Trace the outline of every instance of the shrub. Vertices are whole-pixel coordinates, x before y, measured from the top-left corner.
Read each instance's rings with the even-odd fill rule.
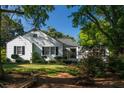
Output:
[[[63,57],[57,56],[56,58],[55,56],[56,64],[65,64],[63,61]]]
[[[28,60],[24,60],[24,63],[30,63],[30,61]]]
[[[6,62],[6,52],[5,48],[2,48],[1,51],[0,56],[1,54],[1,62],[4,63]]]
[[[117,73],[119,73],[119,77],[122,78],[124,78],[124,58],[121,54],[121,56],[111,56],[109,59],[109,66],[108,67],[109,71],[116,74]]]
[[[11,63],[11,61],[8,57],[6,60],[7,63]]]
[[[12,57],[11,58],[15,59],[15,62],[18,63],[24,63],[24,59],[19,56],[20,55],[14,54],[10,56]]]
[[[47,63],[44,59],[44,58],[40,56],[37,52],[34,52],[32,56],[32,62],[35,63],[40,63],[44,64]]]
[[[62,60],[64,58],[62,57],[58,56],[54,58],[57,60]]]
[[[51,60],[47,62],[50,64],[57,64],[57,61],[55,60]]]
[[[124,55],[121,55],[117,56],[113,56],[109,57],[108,71],[114,74],[114,76],[117,76],[119,78],[124,78]]]
[[[16,63],[23,63],[25,62],[21,59],[16,59]]]
[[[13,54],[12,53],[11,58],[16,59],[19,57],[17,54]]]
[[[81,75],[84,74],[88,76],[91,76],[96,77],[102,75],[104,73],[105,65],[105,64],[101,58],[93,56],[88,56],[88,57],[84,59],[79,63],[80,65],[79,64],[80,70]]]
[[[116,71],[117,72],[121,70],[123,71],[124,69],[124,62],[123,58],[119,57],[110,57],[109,59],[110,63],[109,61],[109,67]]]

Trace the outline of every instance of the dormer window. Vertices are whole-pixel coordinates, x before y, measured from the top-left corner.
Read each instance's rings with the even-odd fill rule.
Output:
[[[33,34],[33,37],[37,38],[37,34]]]

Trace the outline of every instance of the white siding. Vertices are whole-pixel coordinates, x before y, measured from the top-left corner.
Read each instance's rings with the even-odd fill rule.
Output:
[[[31,43],[27,40],[21,36],[18,37],[7,43],[7,58],[11,59],[12,61],[11,55],[14,54],[14,46],[25,46],[25,54],[23,55],[19,55],[20,57],[26,60],[30,60],[32,57],[32,43]]]

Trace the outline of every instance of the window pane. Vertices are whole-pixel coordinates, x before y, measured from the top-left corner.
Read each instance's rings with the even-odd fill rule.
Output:
[[[43,47],[43,51],[44,53],[42,54],[46,55],[49,55],[49,47]]]
[[[17,54],[22,54],[22,47],[21,46],[17,46]]]
[[[55,54],[55,47],[51,47],[51,54]]]

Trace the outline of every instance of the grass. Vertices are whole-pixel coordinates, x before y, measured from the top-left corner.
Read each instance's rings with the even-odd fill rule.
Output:
[[[44,64],[5,64],[3,65],[5,72],[19,72],[17,73],[27,72],[38,71],[36,72],[40,71],[46,73],[48,75],[55,75],[61,72],[65,72],[70,74],[73,75],[78,75],[79,72],[77,68],[73,66],[60,65],[56,65]]]

